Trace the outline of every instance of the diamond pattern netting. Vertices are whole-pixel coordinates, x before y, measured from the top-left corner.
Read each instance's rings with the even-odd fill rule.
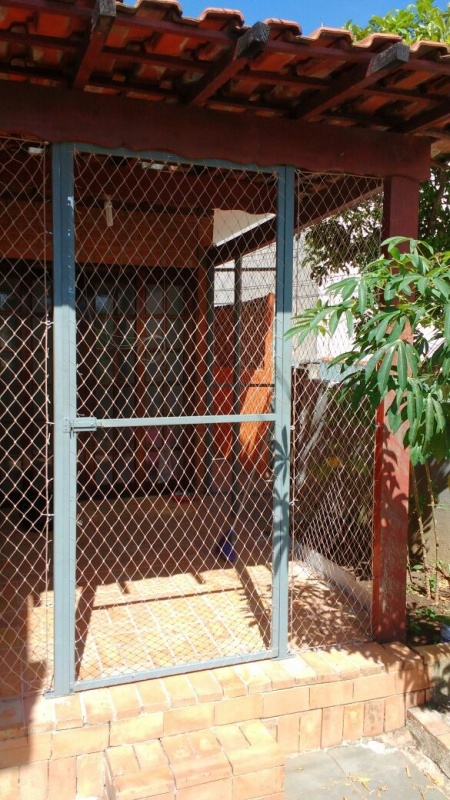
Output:
[[[52,524],[51,472],[51,338],[51,283],[49,266],[51,257],[51,207],[49,161],[46,147],[40,143],[1,138],[0,144],[0,458],[0,697],[31,693],[50,687],[52,672],[53,601],[50,563]]]
[[[300,346],[293,345],[293,419],[291,497],[290,620],[291,646],[296,649],[371,639],[371,616],[374,419],[363,403],[356,414],[349,406],[337,402],[338,368],[328,366],[333,357],[351,347],[345,324],[341,324],[333,338],[309,339]],[[294,245],[294,271],[293,304],[294,314],[311,306],[324,294],[325,287],[347,274],[355,273],[361,265],[377,257],[380,244],[381,196],[378,182],[368,178],[297,172],[297,234]],[[336,212],[323,220],[324,210]],[[356,205],[354,197],[362,198]]]
[[[260,247],[236,262],[236,239],[270,227],[276,206],[276,177],[270,173],[176,164],[169,160],[154,161],[80,153],[75,157],[75,197],[77,285],[78,416],[131,421],[129,425],[78,434],[78,495],[76,639],[78,680],[87,680],[269,650],[271,643],[271,538],[272,496],[271,453],[272,427],[266,422],[180,424],[176,418],[270,413],[273,400],[273,339],[275,267],[274,248]],[[133,425],[133,420],[149,418],[162,424]]]
[[[116,426],[78,434],[77,516],[76,673],[78,680],[100,679],[226,657],[237,658],[270,649],[272,602],[272,531],[274,427],[268,421],[226,422],[214,416],[268,413],[274,408],[274,342],[277,180],[275,172],[177,164],[173,159],[144,160],[77,152],[75,159],[75,201],[77,285],[77,415],[116,421]],[[0,140],[0,284],[1,528],[0,551],[0,698],[51,688],[53,648],[52,525],[52,398],[51,180],[48,147],[11,138]],[[369,638],[370,624],[364,592],[370,585],[373,422],[362,409],[357,419],[335,401],[333,375],[326,367],[338,344],[308,342],[294,350],[292,512],[290,568],[290,637],[293,648]],[[334,274],[356,268],[362,259],[376,254],[379,211],[376,181],[353,177],[297,173],[294,311],[311,305]],[[367,197],[362,222],[348,211],[360,195]],[[186,425],[178,417],[206,417]],[[334,208],[336,214],[326,223],[319,221]]]

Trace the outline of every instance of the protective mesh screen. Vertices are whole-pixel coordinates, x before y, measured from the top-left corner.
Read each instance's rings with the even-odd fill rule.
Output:
[[[75,235],[77,270],[77,415],[115,421],[115,426],[78,434],[78,496],[76,629],[77,677],[81,681],[264,651],[271,647],[271,541],[272,515],[271,426],[267,421],[224,423],[202,417],[270,413],[273,400],[273,332],[275,277],[275,252],[260,245],[273,237],[277,184],[275,174],[100,155],[80,152],[75,157]],[[244,245],[253,251],[242,260],[237,257]],[[132,422],[149,418],[154,424],[139,425]],[[179,417],[200,418],[180,425]]]
[[[48,155],[43,145],[3,137],[0,141],[0,564],[0,697],[28,694],[48,688],[52,673],[53,599],[50,583],[51,525],[51,379],[50,370],[51,348],[51,192]]]
[[[330,366],[333,357],[352,348],[345,324],[341,324],[333,338],[310,338],[301,345],[293,345],[293,426],[292,449],[290,593],[290,644],[297,649],[371,639],[372,530],[374,419],[363,403],[356,414],[350,407],[337,401],[339,368]],[[297,172],[296,238],[294,249],[294,275],[293,304],[294,314],[313,305],[320,298],[326,298],[325,288],[345,275],[357,272],[360,266],[378,256],[380,243],[381,197],[378,182],[367,178]]]
[[[238,416],[270,413],[274,407],[274,345],[277,173],[80,153],[75,155],[75,210],[77,353],[77,417],[97,417],[99,430],[78,432],[75,671],[78,680],[104,679],[228,657],[237,658],[270,650],[272,619],[272,534],[274,426],[266,420],[242,421]],[[47,147],[11,139],[0,139],[0,494],[0,698],[51,688],[53,665],[52,519],[52,394],[54,381],[62,379],[61,365],[52,366],[51,177]],[[293,349],[293,430],[290,577],[290,641],[294,648],[370,638],[371,535],[373,423],[362,407],[357,416],[336,402],[330,358],[347,344],[342,330],[332,342],[311,341]],[[376,254],[379,243],[379,194],[375,181],[347,176],[298,174],[294,252],[294,312],[313,304],[327,283]],[[366,197],[365,206],[354,206],[358,196]],[[233,413],[236,421],[217,419]]]

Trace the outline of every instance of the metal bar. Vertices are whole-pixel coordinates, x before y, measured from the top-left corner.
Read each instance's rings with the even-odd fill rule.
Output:
[[[291,167],[284,167],[279,170],[277,234],[276,245],[276,299],[275,322],[275,392],[274,491],[273,519],[274,523],[273,544],[273,588],[272,646],[279,659],[288,656],[289,531],[290,469],[291,409],[291,343],[286,340],[286,332],[291,325],[292,301],[294,221],[294,196],[295,170]]]
[[[214,379],[214,268],[206,266],[206,279],[207,283],[206,296],[207,309],[206,316],[206,352],[205,357],[206,363],[205,386],[205,398],[206,408],[208,416],[212,416],[214,408],[214,395],[213,391]],[[205,437],[205,444],[206,448],[205,459],[205,472],[204,483],[207,490],[211,488],[213,480],[212,470],[213,458],[213,433],[211,425],[209,423],[206,428]]]
[[[54,480],[54,598],[55,608],[54,631],[54,652],[55,666],[54,695],[67,695],[75,678],[75,652],[74,647],[75,617],[76,499],[76,438],[65,429],[64,418],[76,416],[76,339],[75,292],[73,146],[68,144],[54,144],[52,148],[54,303]]]
[[[97,419],[97,428],[103,428],[140,427],[149,427],[169,425],[186,425],[215,424],[252,422],[275,421],[275,414],[272,413],[268,414],[257,414],[202,416],[170,417],[133,418]],[[72,427],[76,427],[75,420]]]
[[[136,151],[125,148],[109,148],[96,145],[91,145],[77,142],[74,146],[76,152],[81,152],[112,156],[129,157],[134,159],[154,161],[162,161],[173,164],[183,164],[196,165],[204,167],[219,167],[239,170],[241,172],[248,171],[263,172],[268,173],[275,172],[276,167],[272,166],[260,166],[254,163],[244,165],[239,163],[220,159],[193,159],[175,155],[171,153],[146,151]]]
[[[191,672],[200,671],[206,669],[212,669],[225,666],[231,666],[256,661],[272,659],[274,655],[273,650],[267,650],[239,656],[233,656],[199,662],[176,665],[169,667],[139,672],[132,672],[122,675],[117,675],[76,682],[73,687],[74,691],[84,691],[90,689],[119,685],[134,681],[150,679]]]
[[[233,410],[235,414],[239,414],[241,389],[241,359],[242,343],[241,339],[242,327],[242,268],[243,260],[241,256],[235,260],[234,286],[234,304],[233,313],[234,317],[233,344]],[[232,453],[233,451],[231,494],[230,503],[232,508],[233,518],[233,526],[236,525],[240,505],[238,499],[240,495],[239,487],[240,465],[240,423],[234,423],[232,427],[233,436]]]
[[[258,269],[257,267],[251,268],[253,267],[245,267],[245,274],[254,272],[259,274],[262,273],[270,273],[274,274],[276,269],[271,267],[269,268],[264,268]],[[223,267],[217,266],[215,270],[221,274],[226,273],[234,273],[235,271],[234,267]]]

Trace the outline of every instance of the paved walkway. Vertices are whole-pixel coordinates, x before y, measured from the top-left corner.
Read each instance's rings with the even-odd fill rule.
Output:
[[[314,800],[361,800],[365,798],[385,800],[443,800],[450,797],[450,781],[430,762],[426,759],[411,745],[404,748],[396,747],[378,740],[367,740],[356,745],[338,747],[326,750],[305,753],[287,758],[285,800],[303,800],[307,798]]]

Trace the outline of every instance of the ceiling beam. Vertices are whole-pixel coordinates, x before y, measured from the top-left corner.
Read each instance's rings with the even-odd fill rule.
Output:
[[[243,80],[253,82],[256,84],[265,84],[277,86],[282,86],[287,88],[312,89],[324,89],[329,85],[329,81],[322,78],[317,78],[309,76],[297,75],[290,73],[281,73],[258,70],[254,70],[250,68],[239,77]]]
[[[16,9],[21,9],[36,14],[42,13],[52,15],[85,19],[89,19],[92,14],[91,10],[86,6],[82,6],[61,2],[58,0],[1,0],[0,7],[12,7]]]
[[[319,192],[312,198],[297,197],[294,220],[295,233],[297,233],[330,217],[343,212],[350,207],[377,194],[382,188],[380,181],[375,179],[371,180],[355,177],[344,176],[330,185],[324,184],[324,192]],[[274,242],[276,237],[276,217],[221,245],[209,248],[205,254],[207,266],[218,266],[255,251]]]
[[[73,51],[78,50],[80,46],[79,41],[74,41],[68,38],[60,38],[49,36],[33,34],[22,32],[16,32],[8,30],[0,29],[0,41],[15,44],[51,50],[68,51]],[[0,0],[0,6],[2,4]]]
[[[445,100],[436,106],[410,118],[408,121],[395,126],[394,131],[401,133],[414,133],[414,134],[426,132],[428,128],[438,125],[444,125],[450,123],[450,108],[448,100]]]
[[[87,142],[105,147],[125,147],[131,150],[176,153],[189,159],[218,158],[241,164],[258,163],[261,167],[285,163],[315,172],[335,172],[381,176],[395,175],[408,176],[412,179],[427,180],[429,175],[430,144],[426,137],[406,136],[395,133],[332,125],[308,123],[281,118],[274,119],[243,113],[237,118],[232,114],[165,103],[150,103],[140,100],[0,80],[1,129],[4,135],[21,133],[50,142],[66,141]]]
[[[382,189],[382,181],[375,179],[370,179],[352,176],[344,176],[341,180],[331,185],[325,185],[323,191],[314,196],[302,200],[295,219],[296,233],[317,224],[330,217],[341,213],[354,205],[372,197]]]
[[[377,82],[386,75],[408,64],[410,48],[402,42],[397,42],[389,48],[373,57],[367,65],[361,65],[348,71],[341,77],[331,81],[327,90],[319,93],[304,103],[300,100],[297,112],[297,119],[307,120],[319,115],[331,108],[337,107],[350,97],[355,95],[372,84]]]
[[[182,71],[198,73],[204,73],[209,70],[211,66],[209,62],[191,59],[183,59],[176,56],[169,56],[151,52],[144,52],[140,49],[125,48],[121,48],[105,46],[102,51],[103,55],[119,61],[130,61],[150,67],[162,67],[168,69],[172,69],[178,72]]]
[[[56,87],[65,87],[69,84],[67,78],[61,71],[54,67],[48,68],[33,68],[31,75],[29,67],[25,66],[12,66],[0,63],[0,74],[21,77],[29,80],[31,76],[35,80],[44,81],[51,86]],[[11,81],[1,81],[1,83],[11,83]],[[12,84],[17,87],[17,83],[15,82]],[[33,84],[30,79],[30,84]]]
[[[397,100],[414,103],[434,104],[438,102],[443,102],[444,98],[442,94],[426,92],[422,92],[418,90],[403,89],[395,85],[390,86],[377,86],[367,87],[361,91],[363,95],[381,97],[385,97],[388,103],[391,100],[395,101]]]
[[[252,214],[268,214],[276,211],[277,197],[275,182],[261,178],[254,172],[246,172],[225,170],[219,175],[213,170],[200,174],[185,169],[163,170],[151,169],[151,161],[128,158],[119,165],[101,157],[87,174],[84,168],[83,156],[75,159],[75,184],[77,201],[89,206],[102,201],[108,196],[116,207],[123,205],[129,208],[143,206],[163,208],[167,210],[176,210],[182,208],[192,208],[207,214],[213,209],[232,210],[239,209]],[[25,152],[21,158],[15,157],[14,176],[3,183],[2,168],[10,160],[10,154],[0,152],[0,191],[22,192],[22,188],[42,190],[42,172],[37,170],[35,175],[30,169],[30,157]]]
[[[74,89],[83,90],[89,82],[89,79],[94,69],[97,59],[101,52],[116,17],[116,4],[115,0],[96,0],[92,16],[91,28],[87,44],[79,60],[72,85]]]
[[[261,248],[273,242],[276,236],[276,217],[253,228],[246,233],[237,236],[221,245],[208,248],[205,254],[205,265],[210,267],[221,265]]]
[[[212,67],[186,94],[186,103],[202,106],[213,96],[230,80],[235,76],[252,60],[262,53],[269,39],[270,30],[268,26],[261,22],[257,22],[239,38],[232,54],[227,53],[225,57],[214,63]]]

